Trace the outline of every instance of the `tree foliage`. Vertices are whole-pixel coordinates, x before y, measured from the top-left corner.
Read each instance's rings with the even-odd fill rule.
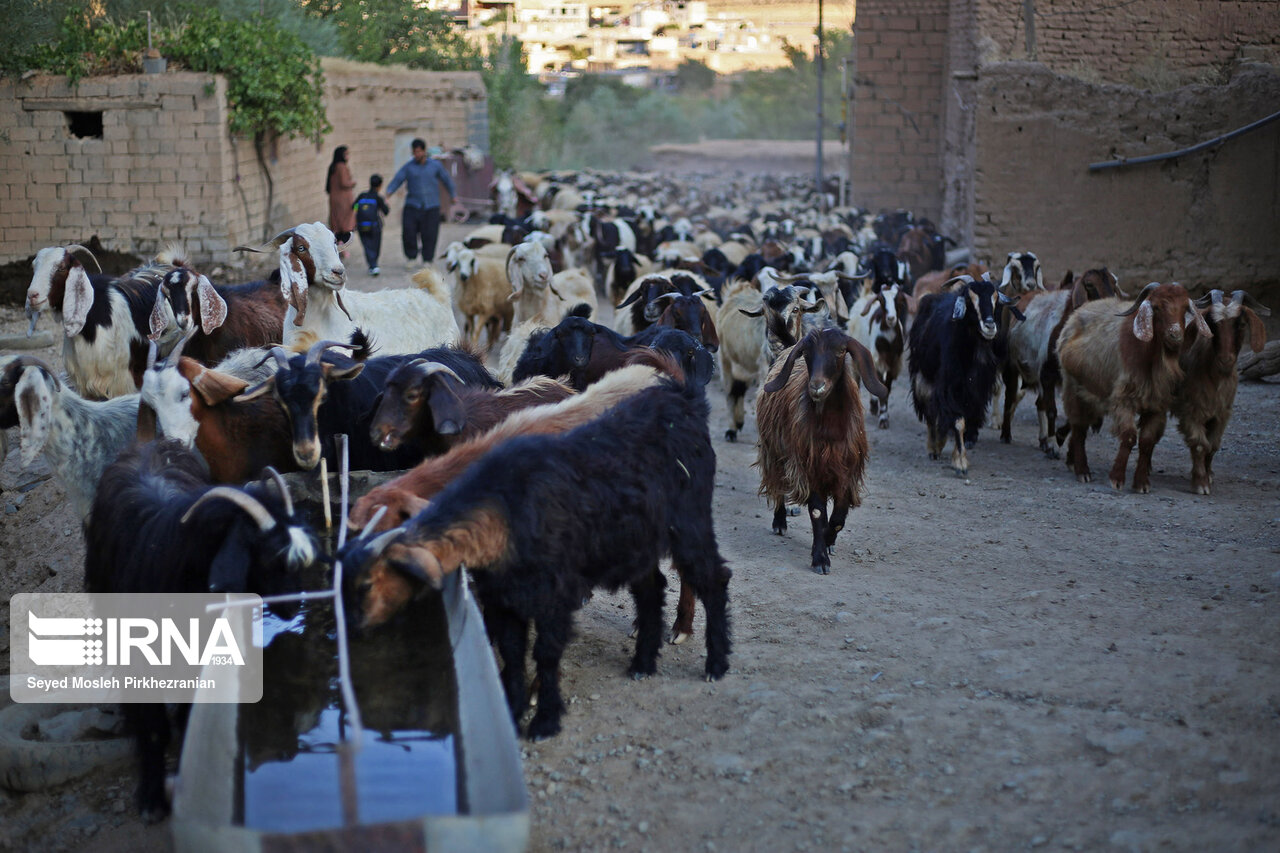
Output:
[[[480,70],[482,62],[480,52],[470,44],[454,25],[452,16],[445,12],[432,10],[407,0],[303,0],[302,5],[307,12],[336,26],[344,55],[354,60],[385,64],[400,64],[425,70],[447,71]]]

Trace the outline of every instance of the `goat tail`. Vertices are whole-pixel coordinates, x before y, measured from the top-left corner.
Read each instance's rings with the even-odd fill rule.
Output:
[[[357,327],[352,333],[349,340],[352,351],[351,356],[353,360],[360,361],[366,360],[378,349],[376,339],[361,327]]]
[[[438,301],[446,305],[452,305],[452,296],[448,286],[434,268],[428,267],[412,275],[412,282],[416,288],[426,290]]]
[[[171,242],[164,245],[155,256],[153,263],[157,265],[168,265],[178,267],[193,268],[185,246],[177,242]]]

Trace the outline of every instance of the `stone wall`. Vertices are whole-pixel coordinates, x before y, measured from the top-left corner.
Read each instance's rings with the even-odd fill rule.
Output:
[[[398,164],[408,158],[408,141],[417,135],[448,150],[474,141],[477,115],[486,109],[484,85],[476,73],[428,73],[325,59],[327,117],[334,128],[321,146],[299,139],[270,140],[262,150],[265,175],[253,142],[228,135],[225,82],[217,76],[185,72],[84,79],[71,88],[64,78],[37,75],[25,80],[0,81],[0,263],[23,259],[46,246],[87,239],[96,233],[110,249],[148,256],[167,243],[180,241],[196,264],[239,262],[231,247],[256,242],[300,222],[327,219],[324,179],[334,146],[349,145],[353,173],[363,189],[374,170],[389,181]],[[400,239],[396,204],[384,240],[384,253]]]
[[[919,215],[939,219],[943,204],[942,143],[950,0],[859,0],[854,26],[856,51],[855,90],[851,124],[853,129],[850,168],[853,204],[870,208],[909,208]]]
[[[1006,63],[984,66],[977,84],[974,247],[979,259],[1002,261],[1008,250],[1033,250],[1044,264],[1046,283],[1058,281],[1064,272],[1107,264],[1129,290],[1150,282],[1176,280],[1193,289],[1211,286],[1230,290],[1280,278],[1280,125],[1275,123],[1205,151],[1176,160],[1091,172],[1089,163],[1175,151],[1213,138],[1273,113],[1280,102],[1280,73],[1268,65],[1244,64],[1228,86],[1194,86],[1159,95],[1125,86],[1089,83],[1055,74],[1036,63]]]

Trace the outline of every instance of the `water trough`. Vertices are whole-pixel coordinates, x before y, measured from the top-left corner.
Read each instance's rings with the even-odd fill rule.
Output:
[[[358,849],[523,851],[528,841],[528,803],[517,743],[479,611],[461,572],[447,578],[441,593],[424,596],[402,620],[384,630],[349,635],[348,659],[361,733],[356,739],[340,686],[335,609],[331,600],[316,600],[269,609],[263,620],[264,684],[262,701],[254,704],[194,704],[189,720],[173,802],[172,830],[178,851],[261,851]],[[319,524],[321,504],[316,477],[289,476],[296,502],[308,507]],[[353,473],[352,491],[356,495],[387,476]],[[334,497],[338,494],[335,475],[330,480]]]

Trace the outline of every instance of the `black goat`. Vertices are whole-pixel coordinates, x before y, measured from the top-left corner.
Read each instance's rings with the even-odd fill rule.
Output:
[[[158,594],[247,591],[270,595],[288,589],[291,575],[315,563],[320,552],[313,537],[294,515],[292,502],[282,480],[276,480],[279,491],[255,484],[242,489],[211,485],[199,455],[176,441],[166,440],[129,448],[103,472],[86,532],[85,588],[90,593]],[[172,733],[163,704],[125,703],[123,715],[135,735],[140,771],[136,802],[145,821],[162,819],[168,811],[164,790],[165,753]]]
[[[927,295],[921,300],[916,320],[909,333],[910,344],[908,363],[915,412],[928,428],[928,452],[931,459],[939,458],[950,434],[955,439],[951,465],[961,477],[967,475],[968,463],[966,449],[976,442],[978,431],[985,419],[992,392],[999,374],[1001,359],[993,347],[999,326],[996,314],[996,302],[1006,304],[1012,300],[997,291],[988,273],[976,280],[967,275],[952,279],[942,293]]]
[[[433,585],[464,563],[471,571],[490,635],[503,662],[502,680],[511,712],[518,721],[527,703],[525,664],[530,620],[537,626],[533,650],[539,684],[537,710],[526,731],[531,740],[559,733],[564,706],[559,687],[559,663],[571,635],[573,615],[591,589],[629,586],[636,603],[637,641],[629,672],[637,679],[654,673],[662,635],[662,607],[666,582],[657,566],[669,554],[680,577],[692,588],[707,613],[705,677],[712,681],[726,674],[730,649],[727,588],[732,574],[718,551],[711,509],[716,464],[708,429],[708,405],[701,388],[690,382],[664,381],[629,398],[596,419],[567,433],[513,438],[476,460],[409,523],[380,537],[347,560],[362,567],[356,581],[364,613],[394,614],[413,592],[401,578]]]
[[[675,294],[687,296],[700,296],[711,291],[704,284],[686,272],[675,272],[669,273],[651,274],[640,280],[639,284],[624,301],[615,307],[619,310],[630,307],[630,320],[629,331],[633,334],[641,331],[659,321],[666,306],[660,299],[667,294]],[[626,331],[623,327],[619,325],[619,330]]]
[[[236,400],[244,402],[271,393],[284,411],[292,429],[294,461],[305,471],[317,466],[323,454],[336,471],[337,451],[329,439],[340,434],[348,435],[349,462],[352,470],[398,470],[414,466],[427,454],[441,453],[449,446],[448,431],[422,432],[418,446],[403,446],[387,453],[373,440],[372,419],[390,374],[397,369],[420,359],[444,365],[464,384],[490,388],[500,387],[475,353],[459,347],[436,347],[414,354],[362,359],[372,348],[368,339],[357,330],[351,345],[355,351],[353,359],[334,354],[321,358],[328,346],[349,346],[326,341],[313,344],[306,354],[289,355],[281,348],[272,349],[279,368],[273,378],[243,392]]]

